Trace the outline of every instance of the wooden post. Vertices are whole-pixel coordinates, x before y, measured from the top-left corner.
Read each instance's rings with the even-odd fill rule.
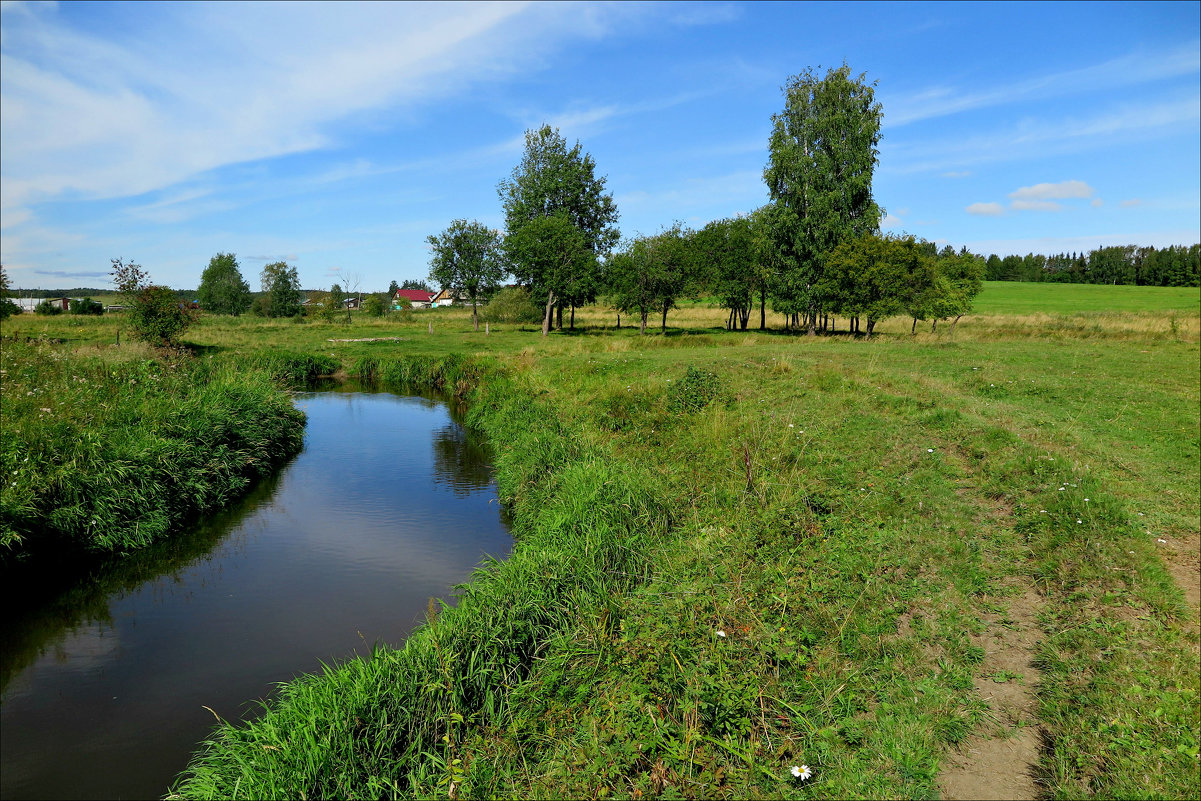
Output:
[[[432,321],[431,321],[429,322],[428,323],[428,333],[432,335]]]
[[[486,335],[490,335],[490,323],[486,321]]]

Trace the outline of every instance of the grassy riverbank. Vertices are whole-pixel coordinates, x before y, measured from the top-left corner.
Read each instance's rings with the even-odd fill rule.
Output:
[[[72,347],[44,340],[9,341],[0,350],[3,401],[0,464],[4,485],[0,503],[0,552],[6,565],[72,555],[125,552],[148,545],[204,513],[221,508],[298,451],[302,445],[304,418],[275,381],[297,369],[292,360],[263,356],[255,366],[153,351],[140,345]]]
[[[500,491],[515,513],[519,542],[510,561],[484,567],[455,608],[442,610],[399,651],[385,651],[286,686],[259,722],[218,731],[174,790],[184,797],[444,796],[471,797],[928,797],[944,793],[958,764],[1013,745],[1001,779],[1015,783],[1034,770],[1030,793],[1059,797],[1192,797],[1200,790],[1196,588],[1199,368],[1197,305],[1126,312],[1075,309],[1072,287],[1041,286],[1039,297],[1059,303],[965,318],[955,330],[908,337],[909,320],[890,321],[874,341],[720,330],[721,310],[693,308],[673,313],[667,336],[613,330],[613,313],[591,308],[576,314],[581,331],[547,337],[501,325],[487,336],[456,310],[349,326],[206,320],[192,337],[214,360],[244,358],[270,346],[337,360],[347,373],[441,384],[471,401],[471,419],[495,444]],[[804,763],[815,770],[801,783],[788,769]],[[112,337],[100,327],[75,337]]]

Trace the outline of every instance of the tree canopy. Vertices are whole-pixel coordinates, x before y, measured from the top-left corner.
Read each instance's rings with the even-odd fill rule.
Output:
[[[872,177],[877,160],[882,108],[874,99],[874,83],[868,83],[863,75],[854,78],[846,64],[819,78],[812,69],[790,77],[784,87],[785,109],[772,117],[773,125],[769,143],[769,162],[764,172],[773,207],[768,219],[773,240],[782,264],[775,288],[777,310],[793,316],[803,316],[813,334],[822,299],[813,291],[822,277],[826,259],[841,243],[878,232],[881,212],[872,197]]]
[[[474,328],[478,330],[478,307],[480,300],[497,288],[506,274],[505,263],[500,234],[478,222],[458,219],[440,234],[426,237],[431,249],[430,268],[430,279],[456,296],[466,295],[471,303]]]
[[[578,140],[571,149],[556,128],[545,125],[526,131],[524,155],[509,177],[498,184],[498,193],[504,206],[507,237],[517,237],[518,241],[505,247],[512,273],[539,298],[547,297],[547,317],[543,331],[549,330],[549,311],[556,302],[577,305],[594,300],[599,282],[599,257],[606,255],[621,237],[616,225],[618,214],[612,195],[605,192],[606,178],[596,176],[594,158],[583,152]],[[557,242],[571,246],[572,250],[551,256],[529,241],[531,225],[552,235]],[[578,235],[568,235],[561,229],[563,224],[576,228]],[[578,244],[592,258],[584,258],[574,251]],[[552,276],[555,284],[544,283],[544,279]],[[549,224],[538,222],[550,219],[561,221]],[[553,262],[556,266],[551,271],[546,268]]]
[[[249,286],[242,276],[235,254],[230,253],[218,253],[213,257],[203,272],[197,294],[198,301],[203,309],[216,314],[228,314],[236,316],[248,310],[252,302]]]
[[[301,313],[301,293],[297,269],[288,265],[285,261],[267,264],[260,275],[262,290],[268,293],[267,316],[272,317],[294,317]]]

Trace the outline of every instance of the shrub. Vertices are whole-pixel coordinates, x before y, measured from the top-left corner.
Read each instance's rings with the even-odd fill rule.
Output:
[[[194,321],[195,314],[189,308],[184,308],[172,290],[164,286],[150,285],[142,289],[134,297],[130,313],[130,323],[136,335],[143,340],[157,344],[166,345],[173,344],[178,336]]]
[[[48,316],[57,315],[62,312],[61,306],[57,304],[54,300],[47,299],[40,302],[35,308],[35,313],[39,315],[44,315]]]
[[[532,299],[528,290],[518,287],[500,289],[479,312],[480,319],[487,322],[522,323],[541,323],[544,313]]]
[[[388,309],[385,297],[382,293],[373,293],[363,298],[362,305],[363,310],[369,317],[382,317]]]
[[[0,300],[0,319],[5,319],[12,315],[21,313],[21,309],[19,305],[5,297]]]
[[[72,299],[69,303],[69,313],[75,315],[102,315],[104,312],[104,306],[100,303],[90,298],[85,298],[81,299]]]

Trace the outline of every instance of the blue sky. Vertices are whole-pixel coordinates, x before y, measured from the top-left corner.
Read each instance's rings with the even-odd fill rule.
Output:
[[[463,4],[5,3],[0,16],[0,256],[15,287],[106,286],[110,258],[134,258],[160,283],[193,288],[212,254],[233,251],[253,288],[265,262],[284,259],[296,266],[306,289],[357,282],[366,291],[429,274],[425,239],[460,217],[503,227],[496,186],[519,162],[525,130],[548,122],[592,154],[618,204],[622,234],[653,233],[677,219],[693,226],[753,209],[768,200],[762,176],[772,115],[784,106],[780,88],[791,73],[843,64],[875,81],[884,116],[874,194],[888,213],[884,227],[988,254],[1086,250],[1109,244],[1169,245],[1201,242],[1201,3],[954,3]]]

